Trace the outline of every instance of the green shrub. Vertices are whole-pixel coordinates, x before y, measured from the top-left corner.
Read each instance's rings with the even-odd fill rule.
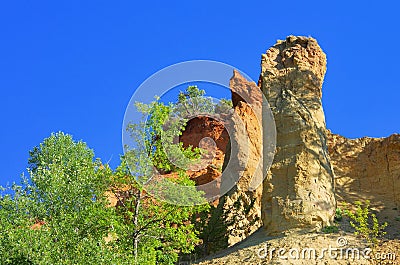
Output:
[[[366,200],[364,206],[361,201],[355,201],[356,209],[355,211],[345,210],[344,213],[351,219],[350,224],[355,230],[354,234],[363,236],[368,242],[374,244],[378,243],[380,237],[381,237],[387,233],[384,230],[388,224],[385,222],[382,224],[380,224],[375,214],[371,212],[369,207],[370,205],[370,201]]]
[[[336,208],[335,217],[334,216],[335,221],[339,221],[338,222],[342,221],[343,215],[341,208],[337,207],[339,208]]]
[[[337,233],[339,229],[338,227],[333,225],[334,226],[327,226],[322,229],[322,232],[325,233]]]

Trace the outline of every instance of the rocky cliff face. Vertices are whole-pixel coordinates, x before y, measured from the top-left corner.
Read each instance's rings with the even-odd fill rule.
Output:
[[[393,224],[397,222],[395,219],[399,216],[400,198],[400,134],[395,134],[385,138],[373,138],[365,137],[357,139],[348,139],[342,136],[327,131],[329,156],[335,173],[335,191],[339,206],[343,202],[352,204],[357,200],[370,200],[373,207],[379,211],[378,215],[381,219]],[[398,233],[398,231],[393,231],[394,233]]]
[[[369,199],[382,218],[394,222],[400,214],[400,135],[396,134],[386,138],[362,138],[352,140],[332,133],[326,129],[324,114],[321,102],[321,89],[326,69],[326,56],[313,38],[289,36],[285,41],[279,41],[262,56],[262,70],[258,87],[251,83],[235,72],[231,80],[232,99],[234,106],[234,111],[239,118],[233,125],[234,129],[227,149],[222,148],[228,144],[229,136],[222,130],[223,124],[202,119],[191,121],[181,140],[185,143],[197,146],[193,142],[198,138],[211,137],[216,141],[218,166],[224,158],[224,168],[231,168],[218,189],[228,187],[233,183],[238,184],[221,198],[218,206],[222,213],[221,222],[227,223],[226,232],[230,246],[247,237],[263,225],[269,234],[279,233],[290,229],[316,230],[331,223],[336,206],[335,195],[338,203]],[[277,132],[277,141],[274,161],[263,183],[263,187],[251,187],[252,180],[256,180],[264,177],[258,166],[263,157],[262,129],[256,121],[260,118],[262,91],[266,97],[274,115]],[[196,173],[198,183],[208,182],[221,176],[221,172],[208,170]]]
[[[202,139],[210,138],[216,143],[214,151],[207,147],[207,150],[215,153],[210,161],[205,161],[208,165],[201,170],[188,172],[191,177],[199,185],[205,184],[222,177],[222,181],[218,187],[218,194],[226,194],[219,201],[216,219],[220,218],[221,225],[225,227],[227,237],[223,239],[230,246],[246,238],[262,226],[261,214],[262,184],[263,174],[262,170],[263,162],[262,105],[262,92],[256,84],[245,79],[238,71],[234,71],[230,84],[234,114],[226,117],[221,117],[220,121],[211,119],[207,117],[198,117],[189,121],[180,139],[184,146],[192,145],[197,148]],[[222,170],[217,170],[222,168],[225,173],[221,176]],[[227,127],[229,130],[231,135],[228,135]]]
[[[301,229],[317,230],[332,223],[336,205],[333,189],[334,176],[327,150],[325,120],[321,102],[321,90],[326,68],[326,56],[313,38],[289,36],[285,41],[279,41],[262,56],[262,70],[260,78],[260,85],[267,98],[274,116],[277,130],[277,138],[275,158],[267,178],[264,183],[263,200],[262,205],[264,226],[270,234],[280,233],[287,230],[300,228]]]

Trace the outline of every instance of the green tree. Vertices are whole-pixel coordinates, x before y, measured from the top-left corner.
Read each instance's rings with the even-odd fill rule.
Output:
[[[138,124],[129,124],[127,130],[131,132],[131,137],[136,138],[138,135],[142,139],[135,139],[135,144],[144,143],[147,152],[143,154],[151,158],[150,163],[162,173],[169,173],[188,166],[191,163],[195,162],[200,156],[200,149],[190,147],[184,148],[182,143],[179,142],[179,137],[184,129],[187,121],[186,119],[177,118],[172,115],[174,108],[174,104],[171,103],[167,105],[157,99],[149,104],[145,104],[138,102],[136,104],[137,109],[143,114],[143,121]],[[137,146],[138,151],[141,148]]]
[[[215,104],[213,104],[212,98],[205,96],[205,90],[201,90],[196,86],[188,86],[185,91],[181,91],[178,96],[178,101],[174,108],[175,113],[182,117],[189,117],[194,115],[205,114],[210,114],[215,112]]]
[[[175,166],[168,167],[170,173],[174,172],[171,178],[167,178],[154,171],[153,162],[157,162],[155,166],[163,169],[169,158],[164,153],[163,146],[158,145],[156,137],[160,134],[164,137],[173,137],[179,134],[182,127],[180,122],[169,121],[170,130],[164,130],[162,126],[169,110],[163,104],[156,100],[148,105],[142,104],[137,105],[145,116],[151,114],[150,118],[137,124],[130,124],[127,128],[135,144],[133,147],[127,147],[121,165],[115,173],[113,181],[114,185],[112,189],[119,202],[117,212],[121,218],[117,230],[117,235],[119,247],[127,251],[125,256],[130,258],[135,264],[174,264],[181,253],[190,253],[199,242],[198,232],[190,221],[193,215],[209,210],[209,206],[203,197],[203,193],[197,191],[194,182],[190,180],[184,170]],[[193,159],[196,155],[191,149],[183,149],[182,144],[175,144],[175,150],[172,144],[168,144],[168,148],[174,152],[184,153],[185,157]],[[172,158],[180,156],[172,154]]]
[[[208,204],[193,206],[178,206],[156,198],[139,184],[136,179],[122,163],[116,173],[116,179],[113,191],[119,201],[119,207],[117,207],[117,212],[120,217],[120,224],[116,226],[118,242],[119,247],[126,251],[125,257],[129,258],[134,264],[175,264],[180,253],[189,253],[194,249],[195,245],[199,243],[198,232],[190,222],[193,215],[208,209]],[[194,186],[194,183],[181,175],[178,183],[182,185]]]
[[[1,244],[1,264],[17,264],[16,259],[29,263],[25,264],[111,264],[119,259],[106,243],[105,239],[112,228],[113,212],[112,208],[107,207],[108,202],[104,194],[110,183],[111,170],[103,166],[97,159],[95,162],[93,151],[89,149],[85,143],[74,141],[71,136],[63,133],[53,134],[30,152],[29,165],[30,178],[23,182],[21,186],[14,185],[13,190],[14,195],[5,195],[0,198],[0,214],[2,229]],[[36,229],[31,228],[40,221],[41,226]],[[8,253],[13,253],[10,260]]]
[[[52,134],[30,152],[28,178],[22,177],[22,185],[14,185],[9,189],[0,189],[0,264],[174,264],[182,253],[190,253],[199,242],[199,228],[194,227],[193,217],[208,211],[209,207],[201,192],[196,191],[195,183],[186,175],[185,167],[190,163],[196,162],[202,150],[190,147],[184,149],[182,144],[175,141],[184,128],[186,120],[175,116],[173,104],[166,105],[157,100],[148,105],[138,103],[137,106],[148,119],[136,124],[131,124],[128,128],[136,145],[127,150],[119,168],[114,173],[109,167],[94,159],[94,153],[84,142],[76,141],[69,135],[62,133]],[[188,87],[185,104],[192,102],[194,98],[205,94],[196,87]],[[110,207],[105,194],[112,189],[119,202],[116,208]],[[160,178],[160,173],[170,173],[170,178]],[[204,102],[205,110],[210,106]]]
[[[27,195],[27,190],[20,186],[14,184],[11,189],[14,192],[11,194],[7,192],[8,190],[1,187],[2,193],[0,196],[0,227],[1,231],[0,236],[0,264],[34,264],[29,258],[29,243],[25,241],[29,233],[29,227],[33,224],[31,211],[32,207],[32,202]]]
[[[180,92],[176,103],[165,104],[158,98],[149,104],[144,104],[136,101],[136,107],[143,115],[143,120],[142,124],[130,124],[127,129],[132,132],[137,131],[139,126],[141,130],[145,131],[145,136],[139,141],[144,141],[147,150],[147,154],[151,159],[151,163],[163,174],[187,168],[193,163],[198,162],[202,149],[190,147],[184,148],[182,143],[179,142],[179,137],[185,129],[188,119],[198,116],[219,113],[228,113],[232,108],[232,103],[230,100],[222,99],[218,103],[214,102],[212,98],[205,96],[205,91],[200,89],[196,86],[189,86],[184,92]]]
[[[220,100],[220,102],[216,105],[215,110],[216,113],[228,113],[233,110],[233,104],[231,100],[225,99],[224,98]]]
[[[218,101],[210,97],[205,96],[206,92],[200,89],[196,86],[188,86],[185,91],[181,91],[178,96],[178,100],[176,104],[173,105],[174,111],[174,115],[182,117],[188,117],[206,115],[225,113],[232,109],[232,101],[227,99],[222,99]]]

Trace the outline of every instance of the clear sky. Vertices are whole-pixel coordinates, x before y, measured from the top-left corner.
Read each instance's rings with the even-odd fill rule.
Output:
[[[116,165],[122,152],[121,133],[124,111],[135,89],[151,74],[169,65],[183,61],[198,59],[216,60],[236,66],[256,81],[260,72],[260,56],[279,39],[283,39],[289,34],[315,37],[328,56],[328,69],[323,90],[323,101],[328,127],[334,132],[352,138],[364,136],[382,137],[400,131],[399,100],[400,96],[399,75],[400,52],[398,47],[400,43],[399,1],[226,1],[207,0],[197,1],[94,1],[74,0],[64,1],[16,0],[0,2],[0,111],[2,116],[0,164],[0,185],[17,180],[27,165],[28,151],[38,144],[52,132],[61,131],[72,134],[75,139],[82,139],[94,150],[97,157]]]

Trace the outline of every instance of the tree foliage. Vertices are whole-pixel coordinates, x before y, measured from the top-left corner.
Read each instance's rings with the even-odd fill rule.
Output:
[[[94,153],[83,141],[76,141],[69,135],[61,132],[53,134],[29,152],[28,167],[29,177],[22,177],[22,184],[0,189],[0,264],[174,264],[180,255],[192,252],[200,242],[200,232],[203,239],[204,231],[195,223],[199,216],[208,216],[209,205],[187,175],[185,170],[190,163],[195,163],[201,154],[201,149],[191,147],[185,148],[177,140],[184,129],[187,119],[179,117],[178,113],[195,110],[205,112],[214,112],[216,108],[209,99],[203,97],[205,92],[194,86],[189,86],[187,90],[179,95],[177,104],[164,104],[158,99],[149,104],[136,103],[146,120],[128,126],[134,145],[127,149],[119,167],[114,171],[94,157]],[[110,207],[109,200],[110,192],[118,201],[117,207]],[[160,177],[160,173],[164,174],[168,173],[169,177]]]
[[[58,133],[53,134],[30,152],[29,165],[30,179],[24,180],[21,186],[14,185],[12,188],[14,195],[9,194],[3,195],[0,199],[0,213],[2,233],[0,241],[0,254],[1,264],[53,264],[112,264],[117,258],[104,240],[112,227],[112,209],[107,207],[107,203],[104,193],[109,184],[110,170],[101,165],[100,161],[94,161],[94,155],[84,142],[75,142],[70,135]]]
[[[199,241],[198,237],[198,233],[193,224],[189,222],[193,215],[208,209],[208,204],[193,206],[178,206],[158,199],[144,189],[136,180],[131,171],[122,163],[115,175],[113,191],[120,203],[117,212],[120,217],[120,221],[117,230],[118,245],[129,252],[125,255],[130,257],[137,264],[175,264],[179,254],[191,252]],[[181,173],[178,177],[179,184],[183,185],[194,186],[194,182],[190,180]]]
[[[136,132],[141,131],[145,132],[141,139],[136,139],[136,144],[139,145],[143,141],[147,151],[146,155],[151,158],[151,164],[155,166],[161,173],[169,173],[184,168],[192,161],[200,156],[200,149],[190,147],[184,148],[182,143],[179,141],[179,137],[184,129],[186,124],[187,119],[176,119],[171,115],[175,105],[171,104],[166,105],[157,99],[149,104],[144,104],[137,101],[136,106],[139,110],[148,119],[140,124],[132,124],[128,125],[128,129],[131,133],[131,137],[136,137]]]
[[[200,89],[196,86],[188,86],[185,91],[181,91],[179,94],[177,103],[173,106],[175,115],[182,117],[186,117],[190,118],[194,116],[209,115],[225,113],[229,112],[232,108],[232,101],[227,99],[223,99],[217,100],[211,97],[205,96],[206,92]]]
[[[208,210],[209,206],[201,193],[196,190],[194,182],[187,176],[186,171],[176,165],[180,164],[184,168],[186,164],[196,159],[197,153],[191,148],[183,148],[182,143],[172,143],[172,138],[179,135],[184,125],[183,120],[167,120],[171,109],[157,100],[149,104],[137,104],[138,109],[145,115],[149,117],[138,124],[130,124],[127,128],[135,143],[134,148],[127,147],[121,165],[117,170],[113,181],[114,185],[113,192],[120,202],[117,211],[120,217],[120,223],[118,230],[117,237],[123,248],[130,251],[130,255],[136,264],[174,264],[180,254],[191,252],[199,241],[198,232],[190,221],[193,215]],[[164,169],[163,173],[170,173],[169,177],[159,174],[160,169]],[[169,122],[167,131],[163,126]],[[165,138],[169,138],[170,141],[165,142]],[[170,152],[168,156],[166,149]]]
[[[356,210],[352,211],[347,209],[343,212],[350,218],[350,225],[355,229],[354,234],[363,236],[370,244],[376,245],[381,237],[387,233],[384,230],[388,224],[385,222],[381,224],[374,213],[371,213],[370,205],[370,201],[366,200],[364,204],[360,201],[355,201]]]

